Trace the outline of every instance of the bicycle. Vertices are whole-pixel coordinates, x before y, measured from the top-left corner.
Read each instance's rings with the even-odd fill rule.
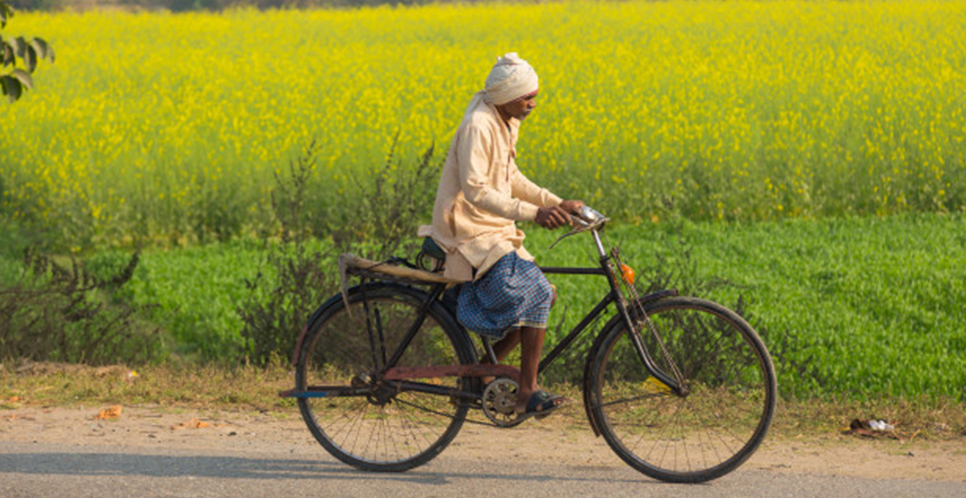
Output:
[[[279,395],[296,398],[307,427],[327,451],[344,463],[369,471],[404,471],[429,462],[455,438],[471,409],[481,410],[490,424],[508,429],[523,421],[514,411],[519,369],[497,364],[491,344],[481,335],[479,352],[468,332],[455,320],[455,304],[446,299],[445,289],[453,284],[437,272],[346,256],[339,260],[343,289],[316,310],[303,330],[293,353],[296,387]],[[544,267],[544,273],[604,276],[611,289],[540,362],[539,371],[544,371],[593,323],[597,323],[613,305],[613,309],[588,350],[582,383],[584,408],[594,434],[603,437],[615,453],[634,469],[661,481],[695,483],[716,479],[734,470],[756,451],[766,434],[774,413],[777,387],[773,364],[762,340],[744,319],[720,304],[666,290],[639,297],[631,269],[621,262],[619,248],[605,249],[601,233],[608,219],[587,206],[574,216],[575,228],[552,244],[580,232],[590,232],[599,258],[599,267]],[[359,276],[362,282],[348,289],[346,284],[348,276]],[[488,357],[490,365],[478,362],[480,351]]]

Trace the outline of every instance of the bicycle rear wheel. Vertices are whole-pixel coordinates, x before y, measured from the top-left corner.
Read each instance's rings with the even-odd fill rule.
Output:
[[[326,397],[299,397],[300,410],[311,432],[327,451],[343,462],[369,471],[403,471],[427,463],[452,441],[464,422],[469,406],[458,398],[444,393],[460,391],[470,385],[469,379],[452,377],[406,380],[436,387],[440,394],[401,389],[399,384],[380,379],[380,372],[416,318],[427,294],[414,288],[388,283],[372,283],[349,290],[347,306],[339,296],[330,300],[305,337],[296,370],[296,386],[299,391],[322,390]],[[420,367],[474,363],[474,355],[461,339],[465,335],[439,303],[433,302],[424,322],[396,365]]]
[[[687,389],[687,394],[678,395],[644,368],[622,320],[617,321],[591,353],[589,371],[590,407],[601,433],[614,451],[628,464],[647,475],[664,481],[696,483],[717,478],[737,468],[755,451],[765,436],[774,412],[777,387],[773,365],[764,344],[752,328],[737,314],[713,302],[694,298],[673,297],[645,305],[652,327],[644,321],[639,322],[641,340],[658,367],[672,379],[676,367]]]

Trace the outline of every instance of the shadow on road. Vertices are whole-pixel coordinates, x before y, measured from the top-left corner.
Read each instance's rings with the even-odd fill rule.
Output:
[[[541,472],[540,465],[514,466],[517,472],[488,473],[484,467],[479,473],[432,472],[433,464],[403,473],[376,473],[360,471],[340,463],[309,460],[269,458],[247,458],[228,456],[157,455],[138,453],[76,453],[54,452],[45,453],[23,452],[12,453],[0,452],[0,475],[7,473],[39,474],[48,475],[183,477],[249,479],[285,479],[382,480],[435,485],[448,484],[451,479],[491,479],[503,481],[538,482],[588,482],[606,478],[609,482],[654,483],[647,479],[614,479],[612,470],[605,468],[595,469],[594,474],[605,473],[591,477],[562,476],[549,471]],[[491,467],[500,463],[489,463],[485,467]]]

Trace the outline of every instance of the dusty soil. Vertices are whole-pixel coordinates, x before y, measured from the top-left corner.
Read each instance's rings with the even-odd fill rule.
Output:
[[[287,411],[263,413],[198,410],[157,406],[105,406],[48,408],[27,406],[0,411],[0,443],[5,441],[146,447],[164,446],[183,449],[287,448],[291,452],[317,455],[320,460],[334,460],[310,435],[296,408]],[[866,478],[917,479],[966,482],[966,443],[959,441],[900,440],[831,434],[824,437],[794,438],[770,437],[743,468],[768,470],[779,473],[835,475]],[[540,421],[532,420],[514,429],[504,430],[468,423],[439,459],[451,454],[482,460],[550,461],[581,466],[624,466],[602,439],[595,438],[586,424],[578,424],[579,417],[553,417]]]

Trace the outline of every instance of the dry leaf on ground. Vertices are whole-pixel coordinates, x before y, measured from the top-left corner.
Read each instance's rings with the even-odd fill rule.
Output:
[[[117,405],[104,409],[103,408],[95,418],[97,420],[112,419],[117,418],[121,415],[122,411],[122,406]]]
[[[172,430],[187,429],[198,429],[205,428],[209,427],[209,424],[196,418],[177,424],[171,427]]]

